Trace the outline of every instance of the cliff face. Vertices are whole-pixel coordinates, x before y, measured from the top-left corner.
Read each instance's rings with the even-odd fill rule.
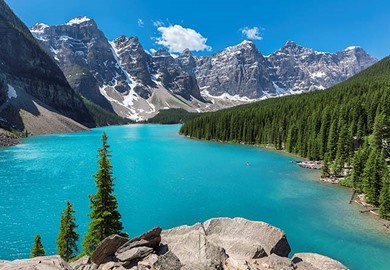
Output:
[[[61,70],[52,59],[40,46],[31,34],[29,30],[15,15],[6,4],[3,0],[0,0],[0,82],[0,116],[4,123],[7,122],[9,126],[22,130],[25,128],[25,120],[20,112],[24,111],[36,116],[37,111],[33,105],[27,107],[25,103],[33,102],[33,99],[49,111],[54,112],[86,125],[93,125],[93,122],[79,95],[77,95],[69,85]],[[18,94],[26,99],[22,101],[18,100]]]
[[[270,269],[279,270],[346,270],[347,268],[339,262],[321,255],[312,253],[296,253],[291,260],[287,257],[291,250],[286,237],[283,231],[266,223],[251,221],[241,218],[218,218],[208,220],[203,223],[197,223],[191,226],[181,226],[163,231],[158,227],[138,237],[128,239],[117,235],[113,235],[103,240],[91,256],[85,256],[78,260],[69,264],[65,262],[58,256],[42,257],[26,260],[17,260],[12,262],[0,261],[0,268],[5,270],[28,269],[34,269],[57,270],[61,269],[72,270],[94,270],[103,269],[122,270],[126,269],[139,270],[262,270]]]

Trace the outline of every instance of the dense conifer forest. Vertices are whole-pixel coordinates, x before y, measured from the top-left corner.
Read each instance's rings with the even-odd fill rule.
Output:
[[[311,160],[323,160],[323,166],[322,171],[323,177],[343,177],[343,183],[364,194],[367,202],[379,208],[380,215],[384,218],[390,219],[390,181],[388,164],[390,135],[390,57],[388,57],[348,80],[327,90],[271,99],[207,114],[186,122],[181,128],[180,133],[194,138],[210,140],[271,146],[277,149],[296,154]]]

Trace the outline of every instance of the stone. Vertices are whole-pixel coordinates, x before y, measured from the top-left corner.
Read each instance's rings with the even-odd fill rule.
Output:
[[[162,243],[167,245],[170,251],[176,255],[182,264],[182,270],[193,269],[191,270],[204,269],[222,269],[224,263],[228,256],[226,254],[224,249],[208,241],[202,223],[197,223],[192,226],[181,226],[168,230],[164,230],[161,235],[162,237]]]
[[[111,270],[115,267],[116,263],[112,261],[110,262],[105,263],[101,265],[100,265],[98,270]]]
[[[348,268],[341,263],[335,260],[325,256],[319,254],[313,253],[295,253],[292,260],[298,270],[313,270],[317,269],[322,270],[347,270]]]
[[[92,262],[98,265],[99,265],[105,261],[107,257],[114,255],[118,248],[124,244],[130,239],[117,235],[111,235],[103,240],[96,249],[93,253],[91,257]]]
[[[6,261],[0,261],[0,269],[3,270],[75,270],[58,255],[53,256],[45,256],[22,260]]]
[[[294,270],[294,266],[292,262],[289,258],[283,257],[273,254],[269,256],[258,259],[250,259],[246,260],[242,259],[228,258],[224,266],[224,270],[281,270]]]
[[[86,255],[77,260],[73,262],[69,263],[71,267],[75,270],[94,270],[98,268],[97,265],[92,263],[91,260],[90,256],[88,256]]]
[[[156,269],[161,270],[180,270],[182,267],[182,265],[179,259],[173,252],[169,251],[164,254],[159,256],[157,262],[152,266]]]
[[[281,230],[273,226],[263,222],[250,221],[242,218],[216,218],[204,222],[204,229],[208,240],[214,244],[225,249],[227,254],[231,257],[238,259],[245,259],[250,258],[254,259],[267,256],[273,253],[282,257],[287,257],[291,249],[287,240],[285,233]]]
[[[138,270],[147,270],[154,269],[153,266],[158,260],[158,255],[156,254],[151,254],[149,255],[141,261],[140,260],[137,264]]]
[[[292,262],[289,258],[283,257],[273,254],[269,256],[264,258],[258,259],[253,261],[253,264],[257,266],[261,269],[263,268],[265,269],[286,270],[294,270],[294,266]]]
[[[160,243],[161,239],[161,231],[162,231],[160,227],[156,227],[151,230],[140,236],[132,239],[128,241],[120,247],[117,251],[117,253],[122,253],[135,247],[143,246],[150,247],[154,249],[157,249]]]
[[[149,247],[146,247],[142,246],[140,247],[136,247],[125,251],[120,253],[117,252],[115,255],[118,260],[124,262],[131,262],[140,260],[146,257],[153,252],[153,249]]]

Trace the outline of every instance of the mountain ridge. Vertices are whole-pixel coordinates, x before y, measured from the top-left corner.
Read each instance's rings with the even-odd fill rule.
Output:
[[[270,55],[264,56],[252,41],[246,39],[240,43],[208,56],[194,56],[188,48],[180,54],[173,57],[166,49],[160,49],[153,53],[146,51],[137,37],[120,36],[112,41],[108,40],[92,18],[77,17],[62,25],[50,26],[40,23],[34,25],[29,29],[62,69],[71,85],[76,91],[89,100],[117,114],[137,121],[152,118],[160,109],[175,108],[184,108],[190,111],[210,111],[267,98],[324,89],[334,85],[354,75],[377,61],[360,47],[351,46],[342,51],[334,53],[320,52],[299,45],[292,41],[287,41],[284,46]],[[74,68],[82,66],[82,71]],[[173,102],[177,97],[181,102]],[[74,49],[78,46],[84,48]]]

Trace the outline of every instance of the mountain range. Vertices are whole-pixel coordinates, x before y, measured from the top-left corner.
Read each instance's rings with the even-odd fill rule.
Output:
[[[3,0],[0,0],[0,45],[2,49],[0,53],[0,129],[23,131],[34,134],[76,131],[101,125],[118,123],[124,120],[118,116],[138,121],[148,119],[156,115],[161,109],[180,108],[192,112],[213,111],[261,99],[323,89],[343,81],[378,61],[359,47],[349,47],[342,51],[335,53],[318,52],[298,45],[290,40],[282,48],[267,56],[262,55],[253,42],[248,40],[209,56],[195,56],[187,49],[179,55],[174,55],[163,49],[152,52],[145,50],[137,37],[121,36],[110,42],[93,20],[86,17],[77,17],[62,25],[50,26],[40,23],[28,28],[24,24],[12,11]]]
[[[361,47],[353,46],[336,53],[319,52],[301,46],[289,40],[282,48],[267,56],[262,55],[253,42],[246,40],[235,46],[230,47],[210,56],[196,56],[186,49],[179,55],[170,54],[167,50],[161,49],[152,53],[144,49],[137,37],[121,36],[112,41],[108,40],[92,18],[77,17],[62,25],[51,26],[41,23],[36,24],[30,28],[30,31],[61,69],[72,88],[83,97],[104,108],[121,116],[137,121],[147,119],[157,114],[159,110],[170,108],[183,108],[189,111],[210,111],[267,98],[324,89],[343,81],[378,61],[367,53]]]

